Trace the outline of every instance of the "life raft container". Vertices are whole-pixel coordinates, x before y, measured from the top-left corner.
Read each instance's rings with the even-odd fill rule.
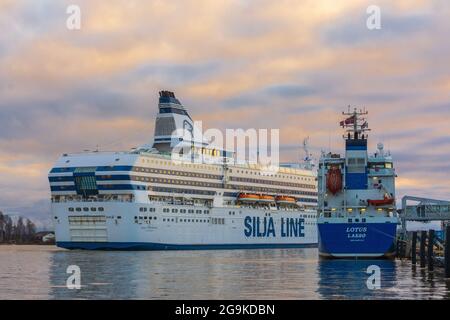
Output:
[[[333,166],[328,170],[327,175],[326,181],[327,189],[334,195],[335,195],[341,191],[343,186],[342,175],[340,168],[336,166]]]

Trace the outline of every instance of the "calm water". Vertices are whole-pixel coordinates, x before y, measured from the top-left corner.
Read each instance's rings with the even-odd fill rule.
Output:
[[[121,252],[68,251],[47,246],[0,246],[0,299],[205,299],[450,299],[450,282],[444,281],[440,269],[431,275],[420,269],[413,270],[409,261],[365,261],[319,260],[315,249],[200,251]],[[369,290],[366,285],[367,277],[366,268],[373,263],[381,267],[381,290]],[[81,280],[82,288],[78,290],[70,290],[65,287],[68,275],[66,271],[68,265],[78,265],[81,270]]]

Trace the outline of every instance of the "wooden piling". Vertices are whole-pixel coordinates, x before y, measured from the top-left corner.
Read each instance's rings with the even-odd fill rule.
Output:
[[[405,245],[404,247],[405,242],[405,238],[404,236],[401,236],[397,237],[397,257],[401,259],[405,258]]]
[[[406,258],[406,240],[404,239],[402,239],[401,244],[401,256],[402,258]]]
[[[396,254],[397,259],[398,258],[402,258],[400,256],[400,238],[397,236],[395,244],[396,248],[395,250]]]
[[[400,259],[403,259],[405,257],[405,253],[403,249],[403,239],[399,239],[400,256]]]
[[[406,234],[405,243],[405,258],[411,258],[411,240],[412,234],[413,233],[409,232]]]
[[[450,278],[450,224],[448,224],[446,225],[445,234],[445,276],[446,278]]]
[[[411,261],[413,265],[416,265],[416,255],[417,237],[417,233],[415,230],[412,234],[411,254]]]
[[[420,244],[420,266],[421,268],[425,268],[426,264],[426,256],[425,252],[426,242],[425,244],[426,238],[426,231],[421,231]]]
[[[429,271],[433,271],[434,269],[433,258],[433,254],[434,236],[434,230],[429,230],[428,235],[428,248],[427,253],[428,269]]]

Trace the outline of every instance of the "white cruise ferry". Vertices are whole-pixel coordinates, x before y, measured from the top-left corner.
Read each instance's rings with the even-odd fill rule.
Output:
[[[237,164],[232,152],[213,148],[203,140],[187,139],[179,134],[180,129],[194,132],[198,129],[184,107],[172,92],[162,91],[160,95],[153,143],[127,152],[88,152],[62,155],[49,173],[53,219],[57,246],[70,249],[139,250],[265,248],[280,248],[316,246],[318,241],[317,230],[317,184],[315,174],[310,166],[281,165],[273,175],[267,175],[259,164]],[[190,159],[182,158],[182,151],[178,160],[174,159],[174,145],[182,140],[191,150]],[[220,160],[199,163],[198,157]]]

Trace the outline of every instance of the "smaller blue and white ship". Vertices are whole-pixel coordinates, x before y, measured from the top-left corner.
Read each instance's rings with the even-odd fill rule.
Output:
[[[368,112],[355,109],[352,113],[349,108],[348,112],[343,113],[347,118],[339,123],[346,131],[345,138],[345,157],[331,153],[322,153],[318,171],[318,221],[319,253],[321,257],[332,258],[388,258],[393,256],[398,219],[396,213],[395,188],[395,171],[390,153],[385,151],[382,143],[377,144],[378,150],[372,155],[368,156],[368,123],[365,118]]]

